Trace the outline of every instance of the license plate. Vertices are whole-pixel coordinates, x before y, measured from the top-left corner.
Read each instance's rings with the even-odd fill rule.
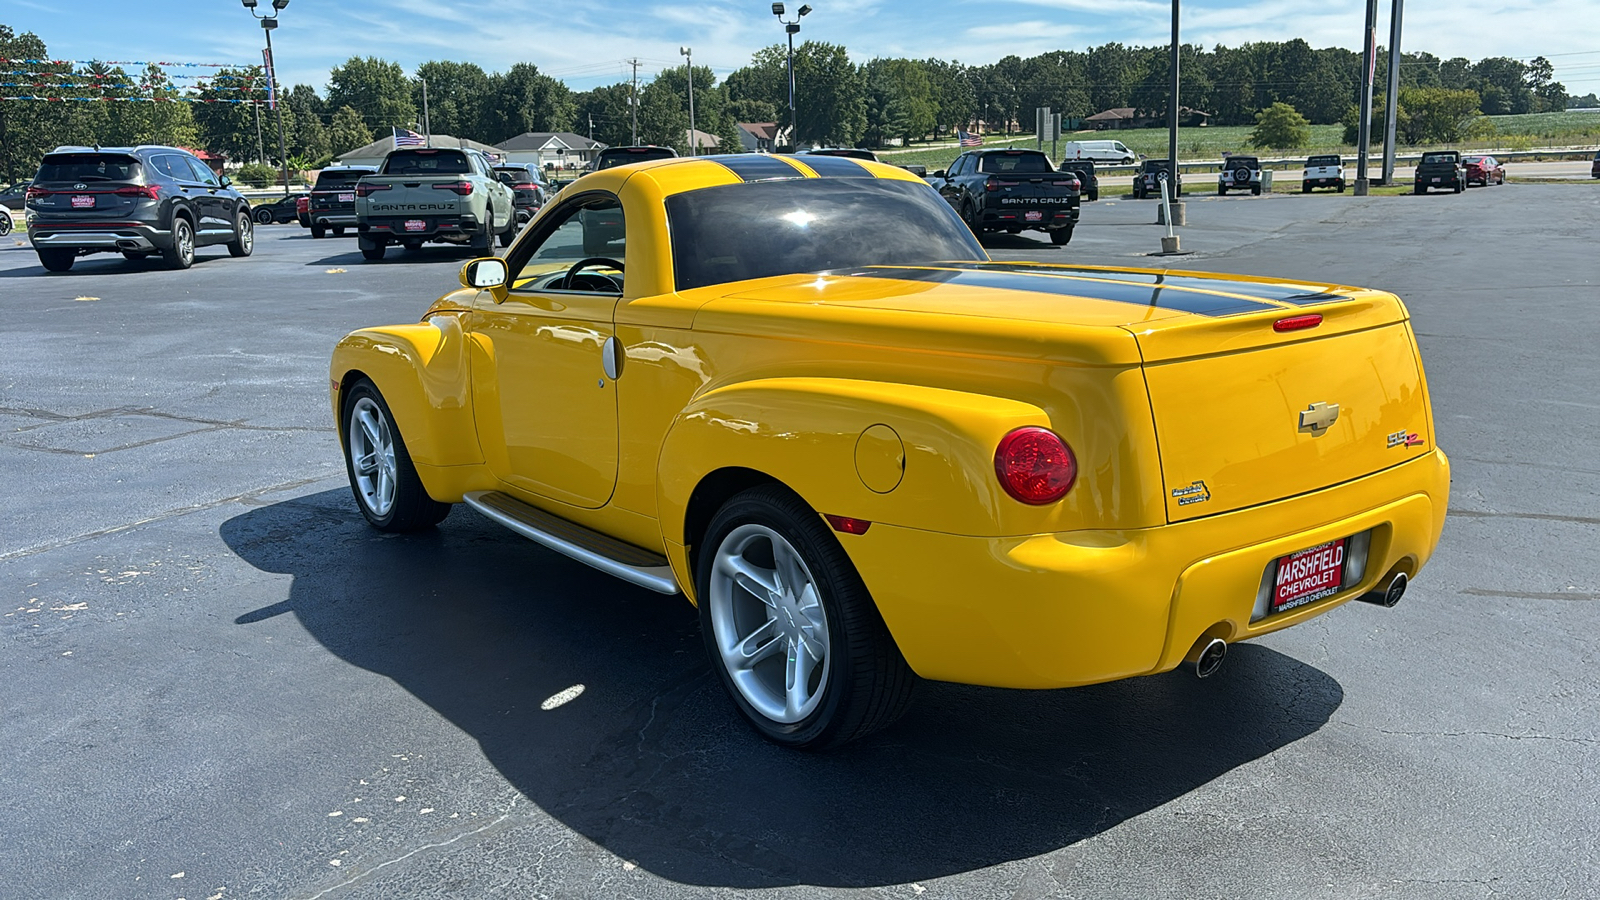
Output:
[[[336,201],[342,203],[352,203],[355,201],[355,197],[354,193],[339,193],[336,197]]]
[[[425,231],[427,225],[426,221],[413,219],[404,221],[404,229],[409,232]]]
[[[1278,558],[1269,613],[1282,612],[1332,595],[1341,591],[1348,538],[1337,540]]]
[[[93,208],[95,205],[95,197],[86,195],[76,195],[71,197],[71,208]]]
[[[1040,211],[1026,211],[1024,215],[1026,221],[1042,221],[1043,217],[1043,213]]]
[[[1432,180],[1433,183],[1438,183],[1441,181],[1441,177],[1433,177]]]

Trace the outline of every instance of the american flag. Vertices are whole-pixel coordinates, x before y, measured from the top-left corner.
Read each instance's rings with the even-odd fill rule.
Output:
[[[396,127],[393,128],[394,136],[394,143],[396,147],[417,146],[422,146],[425,142],[424,137],[415,132],[408,129],[400,129]]]
[[[960,147],[975,147],[982,146],[982,141],[981,137],[964,131],[958,130],[957,134]]]

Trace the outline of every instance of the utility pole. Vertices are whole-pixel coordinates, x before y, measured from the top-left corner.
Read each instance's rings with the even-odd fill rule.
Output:
[[[1393,0],[1391,15],[1391,31],[1388,54],[1389,62],[1384,154],[1382,183],[1386,185],[1393,184],[1396,152],[1397,110],[1400,77],[1401,55],[1400,50],[1403,0]]]
[[[593,117],[591,112],[588,116],[588,138],[593,142]]]
[[[1375,38],[1377,11],[1377,0],[1367,0],[1365,22],[1362,79],[1362,98],[1359,112],[1357,172],[1353,193],[1357,196],[1366,196],[1369,191],[1368,167],[1371,132],[1371,110],[1373,99],[1375,56]]]
[[[418,79],[422,87],[423,111],[423,120],[422,124],[425,134],[426,146],[431,148],[431,122],[428,109],[428,97],[426,80],[419,75]]]
[[[1182,190],[1179,186],[1178,142],[1180,86],[1179,0],[1172,0],[1171,44],[1170,55],[1169,146],[1168,157],[1172,184],[1175,191]]]
[[[262,134],[259,110],[259,102],[253,102],[252,107],[254,112],[255,126],[258,142],[258,163],[265,165],[264,143]]]
[[[638,146],[638,128],[637,121],[638,99],[637,74],[640,61],[636,58],[627,61],[632,67],[632,87],[629,101],[632,125],[632,139],[630,143],[634,146]]]
[[[790,148],[792,152],[798,152],[800,148],[798,136],[796,101],[796,85],[794,67],[794,35],[800,31],[800,20],[813,10],[809,5],[803,5],[799,8],[797,18],[792,21],[784,21],[785,7],[782,2],[774,2],[771,8],[773,13],[785,27],[788,40],[788,88],[791,119]]]
[[[686,46],[680,48],[680,53],[686,57],[686,73],[688,77],[689,147],[691,157],[697,155],[693,93],[692,49]]]

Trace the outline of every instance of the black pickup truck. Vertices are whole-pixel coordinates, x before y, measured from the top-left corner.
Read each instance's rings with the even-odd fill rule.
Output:
[[[962,153],[948,170],[939,170],[926,178],[969,225],[976,236],[993,230],[1016,234],[1028,229],[1046,231],[1055,245],[1068,244],[1079,218],[1080,182],[1073,172],[1057,172],[1046,155],[1036,150],[1007,149],[981,149]]]
[[[1465,174],[1460,154],[1456,151],[1425,152],[1415,170],[1414,181],[1414,194],[1423,194],[1434,188],[1444,188],[1451,189],[1456,193],[1461,193],[1465,186]]]
[[[324,168],[319,174],[311,193],[309,208],[309,225],[313,239],[322,239],[331,227],[335,236],[343,236],[347,227],[353,229],[356,224],[355,205],[355,191],[357,182],[364,176],[376,173],[377,168],[360,166]]]

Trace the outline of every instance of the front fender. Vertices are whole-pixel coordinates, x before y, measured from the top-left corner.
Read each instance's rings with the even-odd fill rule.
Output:
[[[994,535],[1054,530],[1061,511],[1024,506],[1003,493],[994,473],[993,453],[1002,435],[1020,426],[1050,424],[1046,412],[1033,404],[980,394],[911,385],[835,378],[774,378],[722,387],[700,396],[680,414],[666,436],[658,467],[658,508],[665,538],[676,543],[691,544],[697,536],[684,534],[688,505],[697,485],[711,472],[731,467],[753,470],[781,481],[820,512],[951,534]],[[902,476],[897,484],[887,485],[885,466],[892,467],[894,435],[898,437]]]
[[[471,401],[467,340],[457,315],[436,315],[421,323],[364,329],[347,335],[336,345],[330,368],[334,421],[339,422],[344,393],[356,377],[363,375],[375,384],[390,408],[413,462],[429,466],[456,466],[482,463]]]

